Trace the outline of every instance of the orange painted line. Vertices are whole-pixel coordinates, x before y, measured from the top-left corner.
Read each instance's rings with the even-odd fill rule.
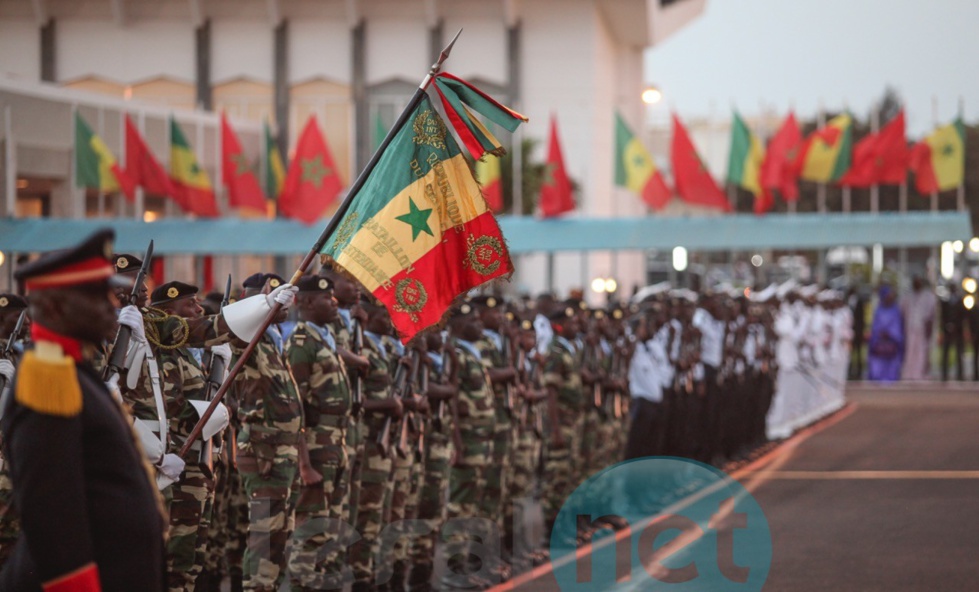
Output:
[[[855,403],[850,403],[829,416],[801,430],[762,456],[728,475],[733,479],[737,480],[757,472],[784,454],[793,450],[806,440],[840,422],[854,413],[858,407]],[[507,592],[536,580],[554,571],[553,562],[548,562],[488,589],[488,592]],[[631,536],[632,528],[626,528],[616,532],[614,536],[603,538],[599,543],[604,546]],[[594,543],[589,543],[576,550],[574,557],[576,561],[592,552]],[[643,527],[665,519],[669,515],[664,513],[656,517],[650,517]],[[570,554],[564,556],[559,560],[562,564],[571,560]],[[703,492],[696,492],[685,498],[688,500]],[[684,499],[673,505],[683,505]]]

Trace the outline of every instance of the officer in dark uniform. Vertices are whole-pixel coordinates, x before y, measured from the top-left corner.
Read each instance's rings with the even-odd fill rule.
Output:
[[[964,373],[963,343],[964,339],[964,325],[969,311],[965,308],[962,298],[957,292],[955,282],[947,283],[948,293],[946,297],[940,300],[940,304],[942,335],[942,354],[941,365],[942,381],[948,381],[949,361],[949,350],[954,347],[956,358],[956,380],[962,381]]]
[[[29,291],[34,347],[22,358],[10,398],[4,403],[2,425],[15,493],[15,502],[21,514],[23,533],[0,577],[0,590],[115,591],[163,591],[165,514],[151,475],[131,428],[132,421],[89,364],[94,349],[115,330],[115,312],[109,297],[114,270],[111,262],[113,231],[108,229],[97,232],[75,248],[49,253],[20,268],[14,275]]]

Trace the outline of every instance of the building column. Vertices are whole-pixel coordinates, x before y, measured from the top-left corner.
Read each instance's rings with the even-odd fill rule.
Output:
[[[361,18],[351,30],[351,54],[352,58],[351,79],[351,86],[355,123],[355,154],[356,170],[362,171],[370,159],[373,146],[371,142],[369,105],[366,84],[366,21]]]
[[[56,82],[56,24],[54,19],[49,19],[40,28],[40,77],[42,81],[49,82]]]
[[[195,30],[196,90],[196,103],[198,108],[208,111],[213,110],[213,97],[211,75],[212,54],[211,49],[211,19],[205,19]]]
[[[289,112],[290,106],[288,56],[288,21],[283,19],[274,29],[273,68],[273,78],[274,110],[277,133],[276,139],[280,153],[285,157],[288,153],[290,131],[289,126]]]

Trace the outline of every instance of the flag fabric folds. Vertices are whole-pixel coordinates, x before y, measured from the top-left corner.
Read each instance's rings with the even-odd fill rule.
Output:
[[[503,207],[503,200],[500,158],[492,154],[487,154],[481,159],[476,161],[475,168],[476,177],[481,187],[482,193],[490,208],[494,213],[498,213],[502,211]]]
[[[755,213],[763,213],[772,207],[769,201],[770,196],[765,196],[763,200],[760,176],[762,163],[764,159],[764,149],[759,139],[750,130],[736,111],[733,115],[731,143],[729,158],[727,182],[731,184],[744,189],[752,193],[755,199]]]
[[[268,125],[267,121],[263,126],[264,130],[264,145],[263,156],[264,160],[263,179],[263,187],[266,197],[270,200],[274,201],[278,200],[284,184],[286,173],[285,167],[281,153]]]
[[[855,144],[853,151],[852,166],[839,181],[842,186],[865,188],[879,184],[899,185],[906,182],[909,151],[905,137],[905,118],[902,110],[879,132],[869,134]]]
[[[469,163],[426,95],[380,156],[377,164],[352,200],[337,229],[322,251],[362,283],[388,310],[402,340],[406,342],[423,329],[439,322],[457,296],[492,279],[510,275],[512,263],[498,224],[483,198]]]
[[[815,131],[807,137],[800,152],[796,167],[802,179],[822,183],[830,183],[839,181],[850,167],[852,146],[852,117],[846,112],[833,118],[822,128]]]
[[[321,132],[314,116],[310,116],[297,144],[294,158],[290,164],[278,202],[279,213],[287,217],[297,219],[310,225],[324,215],[329,207],[336,199],[342,188],[342,183],[331,152]]]
[[[761,168],[761,185],[764,191],[779,190],[784,201],[795,201],[798,197],[798,191],[797,178],[794,166],[802,141],[801,131],[793,113],[790,112],[779,129],[769,142]]]
[[[671,154],[674,179],[677,191],[683,200],[690,203],[731,212],[732,206],[707,169],[692,143],[686,129],[674,113],[673,118],[673,135],[671,147]]]
[[[923,140],[914,146],[911,158],[911,167],[915,175],[915,182],[918,192],[924,195],[955,188],[963,184],[965,163],[965,128],[961,119],[957,119],[953,122],[938,128]]]
[[[544,181],[541,186],[539,200],[540,211],[543,218],[555,217],[575,209],[575,205],[571,183],[566,171],[559,139],[556,119],[551,116],[548,155],[545,165]]]
[[[170,118],[171,140],[171,180],[173,189],[172,196],[185,212],[204,217],[215,217],[219,215],[212,185],[206,171],[198,165],[196,156],[175,119]]]
[[[75,116],[75,147],[76,185],[80,187],[93,188],[105,193],[119,191],[124,193],[127,199],[133,201],[135,187],[130,179],[124,172],[111,152],[99,136],[95,134],[81,116],[76,111]]]
[[[625,187],[638,194],[647,205],[655,210],[663,208],[669,201],[672,196],[661,171],[657,167],[650,154],[628,127],[620,114],[616,112],[615,121],[615,139],[616,143],[615,158],[615,185]]]
[[[479,160],[487,151],[501,157],[505,152],[499,141],[475,116],[474,111],[508,131],[513,132],[521,122],[527,121],[526,117],[506,107],[467,82],[448,73],[443,72],[436,75],[434,85],[450,123],[473,158]]]
[[[173,189],[172,184],[165,170],[156,159],[145,143],[138,130],[127,114],[125,121],[126,153],[126,174],[136,186],[140,186],[147,192],[154,195],[167,196],[173,196]]]
[[[254,173],[237,137],[223,112],[221,118],[222,142],[222,180],[228,192],[228,202],[231,207],[246,208],[262,212],[266,210],[265,199]]]

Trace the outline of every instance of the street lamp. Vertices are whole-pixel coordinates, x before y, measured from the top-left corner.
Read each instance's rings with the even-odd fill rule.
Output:
[[[617,291],[618,286],[616,279],[610,278],[597,277],[592,280],[591,285],[592,291],[598,294],[606,293],[606,299],[610,300],[613,294]]]
[[[650,85],[642,91],[641,98],[644,103],[648,105],[653,105],[659,103],[663,97],[662,91],[654,85]]]
[[[673,268],[678,272],[682,272],[687,269],[688,261],[688,255],[687,251],[684,247],[678,246],[673,249],[672,256],[672,260]]]

